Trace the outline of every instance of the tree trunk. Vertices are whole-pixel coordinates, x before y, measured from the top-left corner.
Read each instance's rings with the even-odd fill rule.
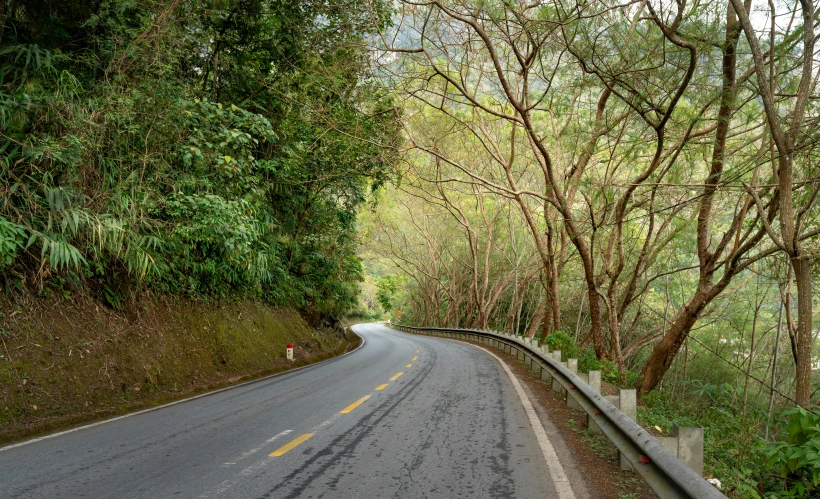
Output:
[[[538,308],[535,312],[526,333],[526,337],[533,338],[539,327],[540,327],[546,313],[547,305],[548,298],[545,298],[541,303]]]
[[[812,331],[812,289],[811,260],[804,258],[794,258],[792,262],[797,287],[798,299],[797,356],[795,397],[798,404],[809,409],[811,403],[810,399],[811,393],[811,357],[813,340]]]
[[[716,285],[708,289],[699,287],[698,291],[676,315],[667,331],[659,343],[654,348],[644,367],[636,387],[638,393],[645,394],[654,389],[671,366],[680,347],[699,318],[702,311],[728,284],[730,280],[725,278]]]

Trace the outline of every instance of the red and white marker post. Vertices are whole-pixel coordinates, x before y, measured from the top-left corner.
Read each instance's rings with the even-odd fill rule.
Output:
[[[287,344],[287,359],[292,361],[293,359],[293,345],[291,344]]]

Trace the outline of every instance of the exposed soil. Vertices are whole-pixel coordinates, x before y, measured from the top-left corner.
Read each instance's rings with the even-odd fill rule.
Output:
[[[0,302],[0,445],[97,420],[159,405],[208,391],[326,359],[354,348],[361,340],[349,331],[310,327],[294,309],[274,309],[259,302],[222,304],[163,298],[142,300],[139,310],[127,314],[115,312],[84,296],[67,299],[63,296]],[[287,343],[294,344],[294,362],[285,359]]]

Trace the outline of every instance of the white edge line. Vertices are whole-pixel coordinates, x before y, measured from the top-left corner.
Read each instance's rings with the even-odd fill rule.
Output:
[[[531,402],[524,391],[515,375],[503,360],[490,351],[478,346],[470,344],[472,346],[484,351],[499,362],[509,377],[521,401],[534,432],[549,470],[554,485],[558,494],[559,499],[576,499],[575,495],[558,457],[541,422],[537,415]]]
[[[229,386],[158,406],[99,421],[74,428],[8,445],[0,448],[0,452],[27,445],[82,430],[150,412],[155,411],[186,402],[216,394],[225,391],[289,374],[308,368],[315,367],[341,358],[357,351],[363,347],[366,342],[365,338],[354,331],[351,325],[351,331],[362,340],[360,345],[355,349],[337,356],[318,362],[272,374],[270,375]]]

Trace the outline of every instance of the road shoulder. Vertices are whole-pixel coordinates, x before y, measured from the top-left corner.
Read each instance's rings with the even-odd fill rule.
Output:
[[[631,499],[652,499],[657,497],[639,475],[631,471],[620,470],[618,463],[618,455],[616,447],[604,437],[587,429],[586,416],[583,410],[569,408],[559,393],[551,391],[551,383],[542,380],[526,367],[523,362],[508,354],[492,349],[481,343],[466,341],[468,343],[493,353],[503,360],[516,376],[533,406],[562,464],[575,496],[579,499],[618,499],[627,497]]]

